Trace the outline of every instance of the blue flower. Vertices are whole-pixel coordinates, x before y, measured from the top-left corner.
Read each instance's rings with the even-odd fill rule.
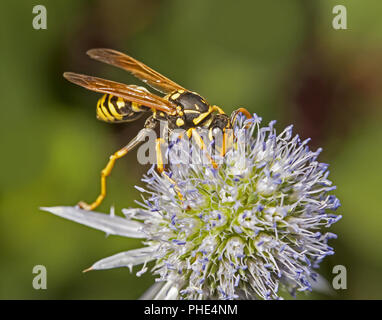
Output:
[[[44,208],[45,210],[110,233],[145,239],[143,248],[120,253],[95,263],[90,269],[105,269],[124,266],[131,268],[135,265],[144,264],[138,275],[147,270],[148,261],[154,261],[152,272],[157,276],[156,283],[143,298],[174,299],[279,299],[281,288],[290,292],[311,290],[318,276],[314,270],[325,257],[334,253],[333,248],[328,245],[328,240],[336,237],[332,232],[322,232],[342,217],[332,214],[341,204],[331,192],[335,189],[328,177],[328,165],[316,161],[321,149],[312,152],[307,146],[309,139],[302,141],[292,134],[292,126],[288,127],[277,136],[273,121],[261,128],[261,119],[255,115],[253,119],[239,118],[234,127],[233,145],[224,157],[215,161],[221,163],[216,170],[205,158],[207,153],[181,147],[169,148],[169,173],[160,174],[152,167],[143,179],[146,184],[145,189],[138,187],[143,196],[140,208],[124,209],[125,218],[104,215],[69,207]]]

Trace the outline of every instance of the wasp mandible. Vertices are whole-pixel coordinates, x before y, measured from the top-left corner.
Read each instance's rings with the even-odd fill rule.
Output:
[[[193,139],[199,148],[205,150],[206,146],[195,128],[206,128],[211,132],[216,128],[222,130],[224,142],[226,129],[231,129],[239,112],[249,118],[253,117],[246,109],[240,108],[235,111],[229,117],[219,106],[211,105],[199,94],[186,89],[135,59],[123,53],[109,49],[92,49],[86,52],[91,58],[124,69],[154,89],[164,94],[163,98],[152,93],[144,87],[133,85],[128,85],[112,81],[86,75],[69,72],[64,72],[64,77],[69,81],[93,91],[105,93],[97,102],[97,119],[111,123],[130,122],[136,120],[142,116],[150,114],[147,119],[143,129],[125,146],[110,156],[108,163],[101,172],[101,192],[95,201],[90,204],[81,201],[78,205],[85,210],[92,210],[99,206],[106,195],[106,179],[110,174],[115,164],[116,160],[121,158],[142,142],[148,131],[156,128],[160,121],[166,122],[167,130],[184,129],[188,138]],[[160,174],[164,171],[163,160],[160,147],[164,140],[159,137],[156,141],[157,169]],[[216,164],[211,157],[212,165],[216,168]],[[171,182],[176,184],[170,177],[165,175]],[[222,147],[222,156],[227,151]]]

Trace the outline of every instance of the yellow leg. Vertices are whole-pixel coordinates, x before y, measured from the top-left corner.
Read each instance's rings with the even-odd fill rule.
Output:
[[[227,151],[233,143],[233,138],[232,133],[230,128],[223,128],[222,142],[221,147],[219,146],[215,146],[220,153],[220,156],[224,157]],[[228,129],[228,132],[231,134],[228,134],[226,129]]]
[[[101,171],[101,191],[99,195],[96,200],[92,203],[88,204],[82,201],[77,204],[83,209],[88,210],[92,210],[99,206],[102,202],[104,199],[106,195],[106,179],[110,174],[114,166],[116,160],[123,157],[123,156],[127,154],[129,150],[124,148],[123,148],[118,151],[112,155],[111,155],[108,163],[105,168]]]
[[[99,195],[93,203],[88,204],[82,201],[81,200],[78,204],[79,207],[86,210],[93,210],[101,204],[104,199],[106,195],[106,179],[110,174],[115,164],[116,160],[121,158],[126,155],[126,154],[140,143],[146,135],[147,129],[142,129],[135,138],[130,141],[127,145],[110,156],[109,160],[105,168],[101,172],[101,191]]]
[[[163,173],[163,175],[169,182],[173,184],[178,196],[181,202],[183,200],[183,196],[180,192],[180,190],[176,182],[167,175],[167,173],[163,172],[164,170],[163,162],[163,158],[161,150],[161,144],[165,143],[164,139],[160,138],[157,138],[156,141],[156,149],[157,165],[157,169],[160,174],[162,174]]]
[[[225,113],[220,107],[213,105],[215,106],[212,106],[211,112],[217,111],[219,114],[225,114]]]
[[[156,149],[157,165],[157,169],[159,173],[162,173],[164,170],[163,162],[163,158],[161,150],[161,143],[162,145],[165,141],[161,138],[157,138],[156,141]]]
[[[226,148],[227,146],[227,134],[225,128],[223,130],[223,137],[221,152],[221,156],[224,157],[228,148]]]
[[[215,146],[219,152],[221,157],[224,157],[227,151],[233,144],[233,136],[232,131],[230,128],[223,128],[222,142],[221,147],[216,145]],[[228,129],[228,132],[230,133],[227,133],[227,129]],[[214,138],[210,138],[211,140]]]
[[[166,172],[164,172],[163,175],[168,181],[174,185],[174,188],[180,201],[183,203],[183,196],[180,191],[180,189],[177,185],[177,184],[174,180],[170,178]]]
[[[190,140],[192,137],[196,143],[201,150],[205,150],[208,158],[212,165],[213,165],[214,169],[217,169],[218,167],[218,166],[214,160],[212,158],[208,152],[205,144],[201,137],[195,128],[189,128],[186,133]]]

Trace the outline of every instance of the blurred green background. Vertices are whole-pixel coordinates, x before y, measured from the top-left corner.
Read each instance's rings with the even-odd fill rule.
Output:
[[[263,117],[265,123],[277,118],[279,130],[291,123],[303,138],[312,137],[311,148],[324,147],[320,160],[331,164],[331,178],[338,187],[336,194],[344,205],[337,211],[344,216],[332,229],[339,237],[331,242],[337,253],[327,258],[320,271],[330,282],[333,277],[332,268],[338,264],[346,266],[348,274],[347,290],[336,291],[334,295],[315,294],[302,298],[382,299],[382,217],[380,201],[382,172],[382,111],[382,38],[381,1],[373,0],[288,0],[259,1],[177,0],[99,0],[2,1],[0,71],[1,109],[0,250],[0,299],[136,299],[149,287],[153,280],[149,273],[139,278],[125,269],[80,273],[95,261],[118,252],[139,247],[141,242],[113,236],[106,238],[103,233],[40,211],[38,206],[74,205],[80,200],[92,201],[99,192],[99,174],[110,154],[125,144],[142,125],[143,121],[125,125],[110,125],[95,120],[95,105],[99,95],[66,82],[62,76],[63,71],[81,72],[128,83],[139,83],[125,72],[91,60],[84,53],[92,47],[109,47],[132,55],[186,87],[201,93],[209,102],[219,105],[229,112],[238,107],[245,107]],[[118,162],[108,183],[109,193],[100,210],[107,213],[113,203],[117,209],[133,206],[139,195],[134,188],[147,168],[138,165],[134,153]],[[48,290],[34,290],[32,286],[32,267],[39,264],[46,265],[48,274]],[[48,30],[32,29],[32,7],[37,4],[45,5],[48,13]],[[348,30],[333,30],[333,7],[338,4],[347,5]]]

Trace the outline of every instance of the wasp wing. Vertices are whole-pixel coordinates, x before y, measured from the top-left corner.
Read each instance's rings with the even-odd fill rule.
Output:
[[[170,113],[175,110],[175,105],[169,101],[162,98],[149,92],[145,88],[132,85],[128,85],[104,79],[70,72],[65,72],[64,77],[71,82],[93,91],[109,94],[117,96],[129,101],[138,103],[144,106],[165,112]]]
[[[94,59],[123,69],[129,72],[136,77],[149,85],[153,88],[165,94],[170,93],[176,90],[187,90],[182,87],[171,80],[152,69],[141,62],[127,55],[117,51],[110,49],[92,49],[87,51],[87,53],[90,57]]]

